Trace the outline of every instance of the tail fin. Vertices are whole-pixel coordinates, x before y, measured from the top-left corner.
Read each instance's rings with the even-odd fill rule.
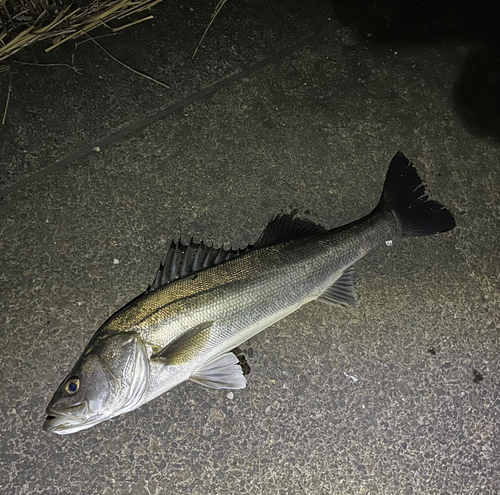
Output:
[[[441,204],[429,199],[421,180],[416,170],[409,160],[399,151],[391,161],[384,185],[382,196],[376,209],[392,209],[402,223],[402,236],[410,237],[430,235],[452,230],[455,226],[454,216]]]

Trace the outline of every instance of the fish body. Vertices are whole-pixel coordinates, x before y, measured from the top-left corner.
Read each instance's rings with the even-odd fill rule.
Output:
[[[441,204],[429,200],[413,165],[399,152],[391,163],[380,202],[371,214],[344,227],[328,230],[291,216],[281,215],[272,220],[255,245],[240,251],[226,251],[192,243],[188,247],[174,242],[150,289],[114,315],[96,332],[73,369],[59,387],[47,409],[46,430],[60,434],[73,433],[134,409],[187,380],[191,380],[213,388],[244,388],[246,382],[232,349],[309,302],[318,299],[329,304],[358,306],[358,299],[354,287],[353,264],[382,242],[405,236],[427,235],[452,229],[455,225],[453,217]]]
[[[161,357],[156,363],[153,358],[149,385],[139,405],[150,400],[191,377],[205,363],[230,351],[264,329],[298,309],[302,305],[318,298],[340,277],[351,264],[364,255],[371,246],[378,243],[377,238],[383,228],[388,236],[396,232],[397,226],[393,215],[381,215],[369,222],[354,226],[343,232],[329,233],[250,251],[239,258],[200,272],[196,278],[184,277],[149,293],[111,320],[102,332],[134,330],[151,348],[149,356],[155,356],[155,349],[163,349],[185,333],[186,329],[199,328],[208,322],[213,322],[201,346],[194,352],[194,344],[183,349],[186,354],[191,353],[188,360],[179,356],[176,366],[164,366]],[[359,242],[355,245],[344,242],[351,236],[357,236]]]

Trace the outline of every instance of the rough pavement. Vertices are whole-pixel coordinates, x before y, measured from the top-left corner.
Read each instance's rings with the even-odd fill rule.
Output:
[[[115,62],[90,40],[75,49],[78,73],[65,66],[13,65],[11,98],[6,125],[0,130],[2,198],[0,205],[1,306],[0,401],[0,492],[8,494],[221,494],[492,495],[500,493],[500,364],[499,279],[500,153],[498,141],[472,135],[453,94],[469,52],[468,43],[369,43],[339,18],[330,3],[228,2],[194,61],[190,59],[213,7],[192,2],[162,2],[153,11],[155,19],[98,41],[117,58],[172,86],[169,90],[137,76]],[[297,208],[322,225],[334,227],[363,216],[376,204],[390,158],[400,149],[413,160],[433,196],[455,214],[458,227],[446,235],[400,241],[372,252],[356,266],[361,306],[356,309],[335,309],[313,302],[244,344],[252,368],[248,388],[231,394],[186,383],[137,410],[74,435],[59,437],[43,432],[44,407],[100,323],[149,284],[172,236],[192,236],[240,247],[255,240],[272,214]],[[46,54],[37,46],[17,57],[31,63],[70,63],[74,45]],[[0,87],[5,96],[10,77],[3,72]]]

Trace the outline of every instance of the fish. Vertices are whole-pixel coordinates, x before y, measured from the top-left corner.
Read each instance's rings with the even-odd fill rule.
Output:
[[[390,163],[379,202],[371,213],[353,222],[334,229],[326,229],[294,214],[279,214],[271,220],[255,244],[241,249],[217,248],[201,242],[173,242],[151,285],[141,294],[111,316],[95,333],[72,369],[57,389],[47,407],[43,430],[60,435],[75,433],[135,409],[189,380],[213,389],[241,389],[247,385],[239,359],[232,351],[253,336],[310,302],[317,300],[332,306],[358,307],[360,301],[355,288],[354,264],[374,248],[392,239],[430,235],[451,231],[455,226],[455,218],[443,205],[429,198],[414,165],[399,151]]]

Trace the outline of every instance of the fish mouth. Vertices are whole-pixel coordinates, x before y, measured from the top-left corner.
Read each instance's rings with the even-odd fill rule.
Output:
[[[46,431],[58,434],[65,434],[87,428],[86,424],[89,420],[88,413],[87,415],[88,407],[87,403],[83,403],[65,409],[61,411],[55,410],[51,408],[47,408],[47,414],[42,428]]]

